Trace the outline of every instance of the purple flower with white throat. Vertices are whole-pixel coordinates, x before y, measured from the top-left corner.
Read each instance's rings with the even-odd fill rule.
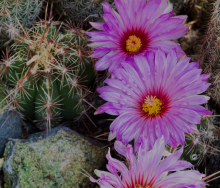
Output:
[[[114,11],[108,3],[102,3],[104,11],[103,17],[106,23],[96,23],[91,22],[91,25],[96,29],[101,31],[93,32],[85,32],[91,37],[90,42],[94,42],[89,45],[95,48],[95,51],[91,57],[96,58],[102,58],[96,62],[96,70],[104,70],[108,68],[110,73],[115,69],[119,67],[122,60],[126,59],[126,57],[133,57],[134,55],[143,54],[150,50],[157,50],[159,47],[167,53],[172,49],[176,49],[179,57],[185,55],[180,46],[172,40],[182,37],[187,31],[189,29],[182,24],[186,20],[187,16],[183,15],[172,17],[172,4],[167,5],[167,0],[148,0],[148,2],[145,0],[115,0],[115,4],[118,12]]]
[[[91,177],[89,178],[93,182],[98,182],[101,188],[190,188],[203,188],[206,184],[202,179],[204,175],[194,170],[183,170],[192,167],[192,164],[186,161],[178,160],[183,152],[183,148],[170,155],[161,161],[164,152],[165,146],[164,138],[163,137],[155,141],[152,151],[148,151],[145,146],[146,143],[142,143],[138,151],[137,157],[133,154],[133,150],[131,144],[126,147],[119,141],[115,141],[115,148],[118,152],[129,160],[129,170],[125,164],[111,157],[110,152],[107,155],[108,163],[107,168],[109,172],[95,170],[96,175],[101,178],[97,180]],[[147,142],[145,137],[142,142]],[[174,173],[169,173],[170,170]],[[120,175],[117,173],[120,172]]]
[[[199,63],[195,62],[189,63],[190,58],[184,58],[179,61],[175,50],[172,50],[167,54],[158,48],[158,52],[147,52],[145,56],[141,55],[135,56],[126,61],[121,63],[122,67],[117,69],[113,72],[114,78],[105,79],[107,86],[97,89],[101,97],[108,102],[98,108],[95,114],[106,113],[113,115],[119,115],[110,126],[110,130],[109,141],[116,136],[118,140],[126,144],[135,139],[135,152],[139,145],[139,139],[142,135],[146,135],[149,139],[148,144],[148,148],[152,148],[156,140],[163,135],[166,143],[176,148],[178,144],[184,145],[185,137],[185,133],[199,133],[195,124],[200,124],[201,116],[213,114],[200,105],[207,102],[208,97],[200,94],[207,90],[210,84],[205,81],[210,75],[201,74],[202,70],[198,69]]]

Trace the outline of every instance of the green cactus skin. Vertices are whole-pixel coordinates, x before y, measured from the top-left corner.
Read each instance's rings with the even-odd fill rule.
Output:
[[[35,121],[42,127],[52,127],[58,124],[61,119],[70,121],[79,116],[79,115],[84,109],[84,97],[88,91],[89,87],[92,83],[96,74],[91,60],[88,56],[89,49],[85,46],[86,36],[79,31],[63,28],[64,32],[62,34],[57,23],[49,21],[45,21],[37,24],[36,26],[24,33],[24,36],[18,36],[15,38],[15,42],[12,48],[13,52],[13,55],[5,55],[5,58],[1,63],[2,76],[8,85],[13,88],[9,93],[7,99],[16,94],[16,97],[8,102],[16,105],[19,112],[23,112],[26,116],[28,118]]]
[[[84,21],[88,16],[97,17],[98,15],[96,14],[103,14],[103,8],[101,4],[101,3],[106,2],[110,4],[114,7],[114,0],[57,0],[53,7],[56,9],[60,9],[59,13],[61,11],[62,11],[64,15],[65,15],[75,23],[80,23]],[[89,20],[95,20],[91,18],[90,18]]]
[[[12,38],[14,37],[16,32],[19,32],[19,24],[17,20],[18,19],[20,23],[23,27],[30,27],[36,20],[42,8],[44,0],[0,0],[0,42],[5,42],[7,37]]]
[[[202,161],[204,159],[205,155],[203,155],[203,153],[205,154],[207,148],[206,148],[205,144],[200,143],[199,136],[195,135],[187,135],[185,141],[185,145],[183,155],[181,156],[181,160],[183,160],[188,161],[194,165],[198,164],[199,165]]]
[[[189,134],[186,134],[185,144],[184,151],[181,157],[182,160],[186,160],[195,165],[199,165],[213,152],[209,152],[211,151],[213,142],[218,138],[215,136],[215,132],[216,130],[213,124],[213,123],[215,116],[215,115],[211,116],[203,116],[201,122],[201,124],[198,124],[197,127],[200,132],[200,135],[197,135],[193,133]]]

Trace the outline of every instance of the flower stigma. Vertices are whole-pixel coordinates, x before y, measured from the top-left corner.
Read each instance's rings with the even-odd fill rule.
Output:
[[[126,42],[126,50],[130,52],[134,52],[138,50],[139,50],[142,45],[141,43],[141,39],[135,36],[135,35],[131,35],[133,36],[130,36],[128,40]]]
[[[144,101],[143,105],[141,106],[143,107],[142,110],[147,113],[148,113],[148,116],[152,116],[153,114],[153,116],[159,114],[161,111],[163,103],[162,104],[161,100],[157,99],[156,96],[150,96],[148,95]]]

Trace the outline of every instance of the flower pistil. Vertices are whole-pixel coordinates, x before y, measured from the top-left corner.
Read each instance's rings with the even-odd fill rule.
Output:
[[[148,113],[148,116],[156,115],[160,113],[162,108],[163,102],[162,104],[161,100],[157,99],[156,96],[150,96],[148,95],[144,101],[143,105],[141,106],[143,107],[142,110],[147,113]]]
[[[140,49],[141,45],[142,47],[141,41],[142,40],[134,35],[130,36],[129,38],[126,42],[126,50],[130,52],[135,52]]]

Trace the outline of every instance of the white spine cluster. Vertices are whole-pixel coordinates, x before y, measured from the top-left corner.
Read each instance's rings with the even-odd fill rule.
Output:
[[[44,0],[0,0],[0,32],[3,33],[1,32],[7,33],[8,36],[13,39],[15,35],[15,34],[19,32],[18,28],[20,28],[18,21],[19,21],[22,26],[25,27],[29,27],[31,26],[33,22],[35,22],[41,10],[43,3]]]

